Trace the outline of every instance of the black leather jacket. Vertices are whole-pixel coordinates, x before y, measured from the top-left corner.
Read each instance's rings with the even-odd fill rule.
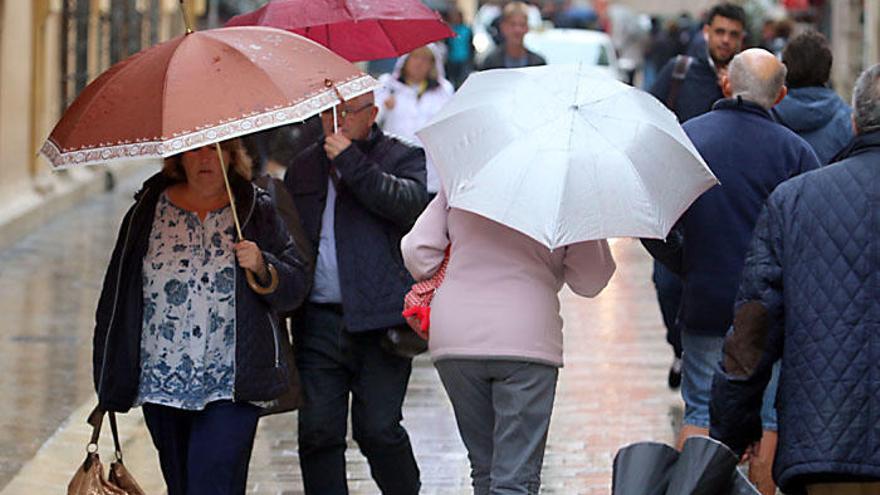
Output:
[[[338,267],[346,327],[353,332],[383,329],[405,324],[401,314],[404,296],[414,282],[403,264],[399,245],[402,237],[411,227],[427,203],[425,155],[422,149],[385,134],[375,124],[368,139],[355,142],[331,162],[338,174],[335,216],[335,231]],[[285,183],[300,213],[303,225],[316,253],[320,242],[321,222],[327,196],[330,165],[320,141],[307,148],[294,160],[285,177]]]
[[[261,249],[266,262],[276,268],[281,282],[273,293],[263,296],[258,295],[248,287],[243,269],[236,268],[235,295],[236,324],[234,400],[267,401],[277,398],[287,387],[287,365],[281,357],[281,345],[286,336],[278,326],[277,312],[291,310],[301,303],[306,293],[306,277],[301,258],[283,222],[276,212],[269,194],[248,182],[234,181],[233,188],[245,238],[256,242]],[[156,207],[161,194],[173,182],[160,173],[147,180],[135,197],[136,201],[124,217],[103,285],[96,313],[93,353],[94,381],[100,404],[104,410],[122,412],[129,410],[136,398],[140,375],[140,349],[143,320],[143,264]]]

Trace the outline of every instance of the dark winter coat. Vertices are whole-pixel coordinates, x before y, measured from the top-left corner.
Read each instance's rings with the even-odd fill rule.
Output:
[[[267,401],[277,398],[288,386],[288,370],[281,354],[284,335],[278,325],[277,312],[293,309],[304,299],[307,282],[300,256],[283,222],[276,212],[269,194],[248,182],[233,180],[233,188],[245,238],[254,241],[261,248],[265,261],[276,268],[280,282],[274,293],[259,296],[248,287],[243,269],[236,267],[235,296],[236,325],[234,399],[244,401]],[[93,354],[94,380],[100,404],[106,411],[126,412],[136,400],[140,374],[140,351],[143,320],[143,265],[157,204],[161,193],[174,182],[160,173],[147,180],[135,197],[136,202],[124,217],[103,285],[96,313]]]
[[[671,109],[682,123],[710,111],[714,103],[724,97],[718,82],[718,77],[716,72],[709,62],[707,53],[704,49],[699,56],[695,56],[682,83],[674,105]],[[673,58],[667,62],[658,75],[656,81],[649,92],[666,105],[672,84],[672,79],[677,57]]]
[[[858,137],[843,161],[785,182],[772,194],[759,219],[746,262],[737,300],[734,331],[726,338],[722,373],[715,376],[711,406],[711,435],[739,451],[761,437],[761,398],[770,378],[772,364],[781,356],[782,364],[776,403],[779,421],[779,441],[773,467],[775,480],[786,493],[802,493],[804,483],[880,480],[880,438],[876,435],[880,417],[880,262],[880,131]]]
[[[680,246],[656,241],[643,241],[653,255],[683,278],[683,292],[679,315],[679,323],[684,331],[703,335],[724,336],[732,321],[734,302],[746,253],[757,217],[767,198],[777,185],[792,177],[819,166],[818,160],[809,145],[790,130],[772,120],[768,111],[757,104],[741,100],[727,99],[717,102],[712,112],[693,119],[683,125],[685,131],[720,182],[696,200],[677,223],[673,237],[680,235],[683,242]]]
[[[847,145],[853,137],[851,118],[852,110],[832,89],[824,87],[804,87],[790,90],[788,94],[771,112],[776,120],[794,131],[808,142],[814,149],[822,165],[830,163],[831,159]]]
[[[506,68],[505,59],[506,50],[503,44],[497,47],[487,55],[480,65],[479,70],[501,69]],[[526,49],[527,65],[525,66],[537,66],[546,65],[546,60],[540,55]]]
[[[386,135],[374,125],[367,140],[355,142],[330,163],[320,142],[308,147],[287,170],[285,183],[299,211],[303,225],[316,253],[319,247],[322,217],[326,202],[331,163],[338,173],[337,196],[335,207],[335,232],[338,270],[344,317],[347,329],[353,332],[385,329],[406,324],[401,315],[404,296],[414,282],[404,266],[399,246],[402,237],[410,228],[427,203],[425,154],[423,150]]]

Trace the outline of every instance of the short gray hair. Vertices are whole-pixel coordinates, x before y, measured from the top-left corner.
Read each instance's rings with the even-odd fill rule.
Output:
[[[758,104],[768,110],[774,106],[780,91],[784,84],[787,72],[786,68],[782,63],[771,77],[766,79],[758,76],[751,65],[746,62],[746,58],[740,55],[733,58],[729,66],[728,77],[733,97],[740,97]]]
[[[865,133],[880,130],[880,64],[876,64],[863,72],[856,81],[852,101],[854,120],[859,133]]]

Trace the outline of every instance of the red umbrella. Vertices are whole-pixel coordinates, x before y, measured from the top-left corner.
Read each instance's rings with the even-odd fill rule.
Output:
[[[426,44],[453,36],[453,32],[438,14],[416,0],[274,0],[254,11],[234,17],[227,22],[227,26],[259,25],[279,28],[303,35],[327,47],[350,61],[366,61],[400,56]]]
[[[378,83],[347,61],[313,41],[282,30],[262,27],[237,27],[194,32],[142,51],[115,65],[90,84],[63,115],[41,150],[54,166],[61,167],[145,158],[164,158],[181,152],[261,130],[302,121],[338,104],[341,99],[349,99],[371,91]]]

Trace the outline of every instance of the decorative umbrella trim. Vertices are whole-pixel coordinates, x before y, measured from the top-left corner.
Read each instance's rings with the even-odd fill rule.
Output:
[[[241,118],[219,123],[213,126],[206,126],[194,131],[184,131],[169,138],[161,137],[154,141],[126,142],[115,143],[97,147],[74,149],[61,149],[50,138],[43,145],[40,151],[56,169],[132,160],[164,158],[206,145],[292,123],[300,122],[340,103],[335,91],[329,88],[290,106],[273,109]],[[378,82],[369,75],[363,75],[337,85],[338,92],[347,100],[362,95],[378,87]]]

